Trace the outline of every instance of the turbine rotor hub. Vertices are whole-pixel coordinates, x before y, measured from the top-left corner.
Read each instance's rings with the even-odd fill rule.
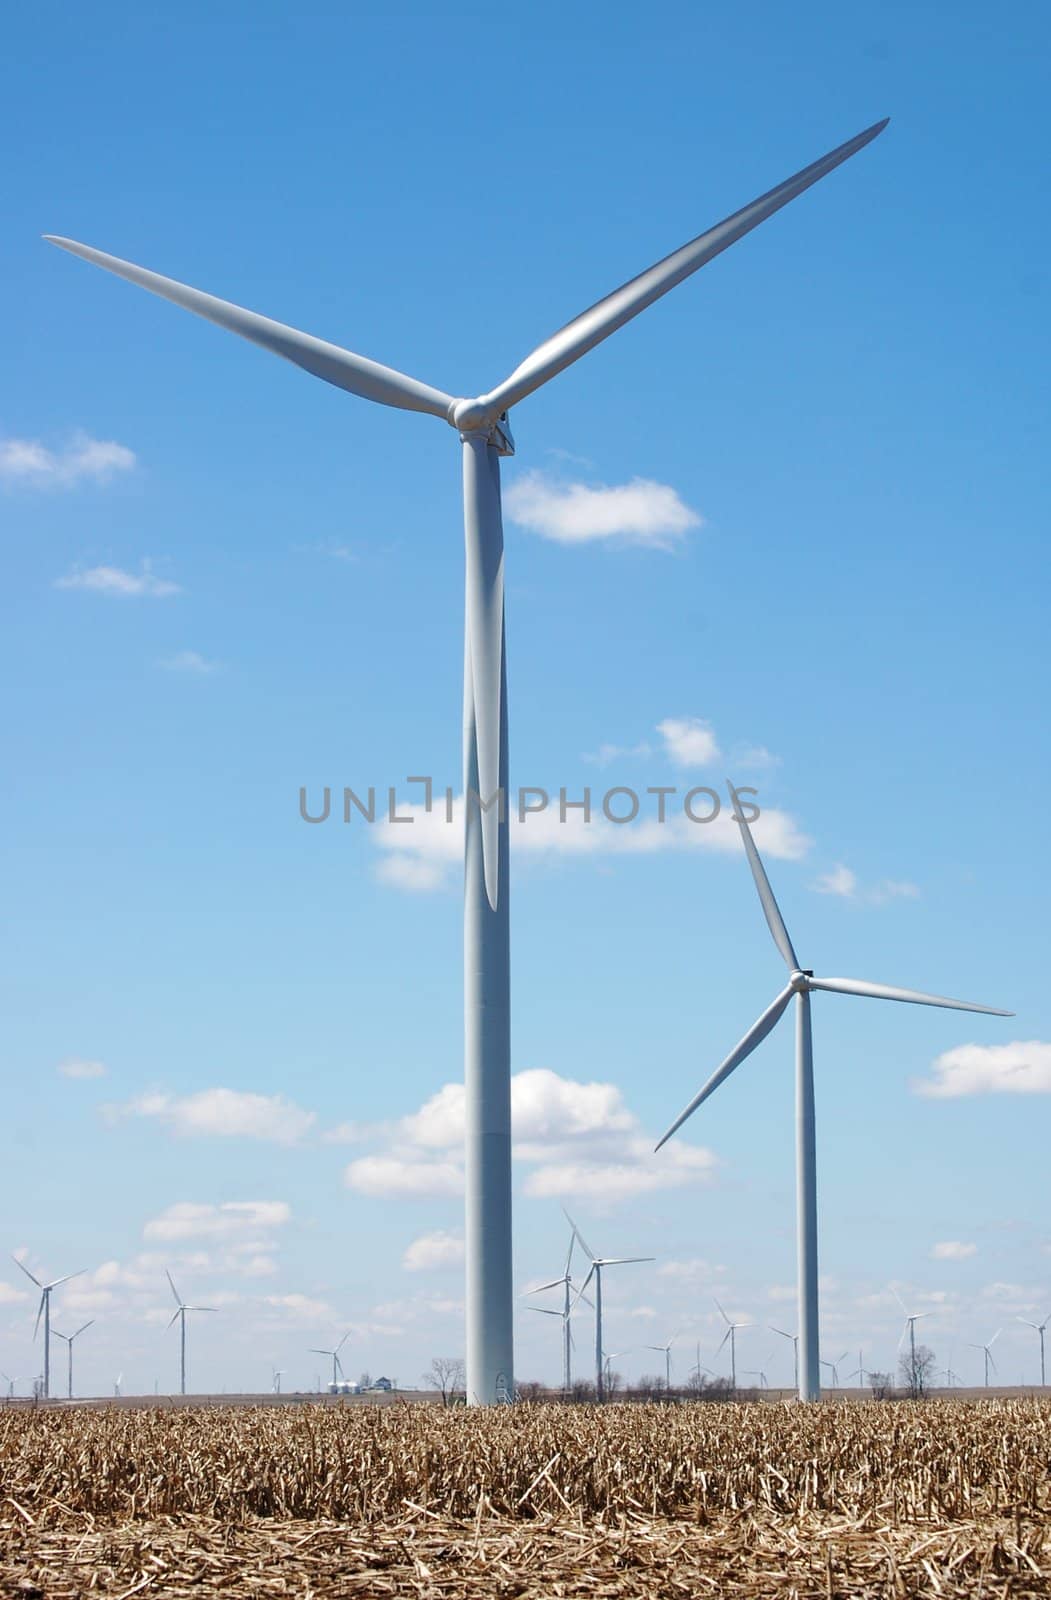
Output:
[[[814,974],[804,970],[796,969],[791,973],[789,983],[793,992],[798,994],[809,992],[811,986],[808,980]]]

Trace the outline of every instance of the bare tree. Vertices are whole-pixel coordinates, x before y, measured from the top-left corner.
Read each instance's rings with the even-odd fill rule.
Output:
[[[903,1352],[899,1364],[901,1382],[913,1399],[922,1398],[929,1389],[935,1372],[936,1356],[928,1346],[921,1344],[916,1346],[914,1352],[910,1349]]]
[[[885,1400],[891,1397],[893,1391],[891,1374],[873,1371],[868,1373],[869,1382],[872,1395],[875,1400]]]
[[[453,1396],[465,1388],[465,1366],[462,1358],[438,1357],[432,1359],[430,1369],[422,1375],[425,1384],[436,1389],[440,1393],[443,1406],[448,1406]]]

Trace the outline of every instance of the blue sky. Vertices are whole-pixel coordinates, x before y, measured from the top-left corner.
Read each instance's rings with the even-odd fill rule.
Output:
[[[633,7],[341,7],[103,5],[83,14],[45,3],[9,18],[0,89],[8,169],[0,257],[6,380],[0,400],[0,507],[6,555],[4,873],[11,916],[2,994],[6,1124],[2,1243],[47,1275],[92,1268],[56,1298],[55,1325],[98,1317],[77,1353],[83,1388],[169,1386],[177,1368],[162,1271],[222,1313],[192,1331],[192,1382],[203,1388],[313,1383],[310,1347],[349,1327],[348,1367],[413,1379],[433,1356],[462,1349],[456,1085],[461,1076],[460,901],[450,831],[300,822],[298,789],[458,783],[463,585],[457,441],[433,421],[361,403],[41,243],[44,231],[78,238],[397,366],[458,395],[491,388],[547,333],[619,282],[884,114],[893,122],[875,144],[519,408],[506,476],[512,782],[569,790],[753,782],[766,813],[756,835],[805,964],[1010,1006],[1010,1022],[819,996],[815,1002],[824,1354],[864,1347],[867,1365],[890,1365],[902,1319],[888,1285],[922,1308],[938,1358],[974,1381],[992,1331],[1005,1380],[1035,1375],[1035,1337],[1014,1320],[1051,1311],[1051,1240],[1045,1178],[1051,1062],[1045,939],[1046,641],[1047,207],[1046,8],[914,5],[662,9],[659,31]],[[792,1325],[794,1269],[791,1033],[785,1024],[658,1158],[648,1148],[775,992],[782,978],[741,854],[721,828],[655,827],[652,797],[638,826],[522,830],[513,867],[513,1046],[518,1122],[516,1281],[521,1290],[560,1270],[566,1204],[596,1249],[659,1257],[608,1285],[608,1344],[629,1376],[660,1364],[640,1347],[678,1334],[713,1366],[720,1301],[758,1324]],[[33,1373],[31,1285],[0,1267],[0,1368]],[[518,1374],[556,1376],[557,1326],[522,1311]],[[766,1332],[741,1336],[782,1382],[790,1353]]]

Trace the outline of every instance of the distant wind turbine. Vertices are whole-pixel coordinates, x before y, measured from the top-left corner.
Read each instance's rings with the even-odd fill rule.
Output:
[[[577,1235],[571,1223],[570,1240],[563,1275],[558,1279],[542,1285],[528,1292],[534,1294],[561,1287],[565,1293],[562,1311],[552,1311],[547,1308],[531,1307],[533,1311],[560,1317],[562,1322],[563,1364],[563,1394],[568,1399],[571,1388],[571,1354],[574,1342],[571,1327],[571,1292],[572,1288],[571,1265],[573,1250]],[[581,1295],[590,1307],[591,1302]]]
[[[898,1293],[892,1288],[892,1292],[900,1305],[905,1318],[905,1323],[897,1346],[899,1354],[907,1337],[910,1348],[910,1362],[909,1366],[910,1384],[915,1384],[916,1370],[915,1323],[932,1314],[928,1312],[918,1313],[909,1313],[905,1304]]]
[[[47,1283],[43,1283],[16,1257],[11,1257],[23,1272],[42,1292],[34,1328],[34,1341],[38,1333],[42,1314],[44,1322],[44,1369],[42,1381],[42,1395],[44,1399],[50,1398],[50,1299],[53,1290],[61,1285],[82,1274],[87,1269],[78,1269],[78,1271]]]
[[[717,1299],[713,1296],[714,1301],[727,1327],[715,1354],[718,1355],[729,1340],[731,1364],[731,1387],[736,1392],[736,1331],[752,1326],[749,1322],[732,1322]]]
[[[602,1335],[602,1273],[604,1269],[616,1265],[650,1262],[656,1258],[601,1258],[596,1256],[584,1239],[577,1226],[566,1212],[575,1236],[591,1264],[588,1272],[577,1294],[576,1300],[581,1299],[593,1277],[595,1282],[596,1372],[596,1399],[600,1403],[604,1397],[604,1369]]]
[[[845,1351],[835,1361],[823,1360],[820,1364],[829,1369],[831,1374],[833,1388],[839,1389],[839,1374],[838,1369],[839,1363],[846,1359],[849,1352]]]
[[[316,1347],[309,1347],[311,1353],[316,1353],[331,1357],[333,1363],[332,1374],[332,1382],[333,1386],[337,1385],[341,1377],[346,1378],[339,1359],[339,1353],[348,1339],[351,1330],[348,1330],[334,1349],[323,1349]]]
[[[123,1372],[119,1373],[114,1381],[114,1397],[121,1397],[122,1393],[122,1388]],[[156,1385],[155,1387],[155,1394],[156,1392]]]
[[[847,141],[594,303],[542,342],[494,389],[473,397],[456,397],[394,369],[71,239],[47,235],[50,242],[244,338],[344,391],[377,403],[434,416],[456,430],[462,446],[466,574],[464,736],[465,879],[466,1310],[466,1380],[468,1404],[495,1404],[513,1393],[513,1292],[512,1288],[508,865],[508,745],[504,611],[504,560],[499,461],[515,452],[507,412],[871,142],[886,127],[886,118]],[[485,804],[471,804],[472,792]]]
[[[858,1356],[858,1368],[848,1375],[848,1382],[857,1377],[861,1386],[863,1387],[867,1373],[863,1365],[863,1352],[859,1349]]]
[[[196,1311],[215,1312],[217,1308],[187,1304],[182,1301],[170,1273],[166,1268],[166,1274],[177,1308],[167,1325],[166,1332],[178,1319],[180,1323],[180,1394],[186,1395],[186,1313]]]
[[[760,1381],[760,1390],[769,1389],[769,1383],[764,1367],[757,1369],[742,1369],[745,1376],[757,1376]]]
[[[1040,1379],[1041,1387],[1046,1387],[1045,1366],[1045,1331],[1051,1319],[1050,1313],[1041,1324],[1035,1324],[1019,1316],[1018,1320],[1038,1333],[1040,1346]]]
[[[272,1389],[275,1394],[280,1395],[281,1391],[281,1379],[284,1374],[284,1369],[272,1369]]]
[[[791,1334],[772,1325],[768,1325],[772,1331],[789,1340],[793,1346],[794,1369],[793,1386],[798,1391],[799,1383],[799,1334]]]
[[[987,1343],[983,1344],[970,1343],[969,1347],[981,1350],[984,1355],[984,1387],[989,1387],[990,1366],[995,1373],[997,1369],[991,1354],[991,1347],[1002,1332],[1002,1328],[997,1331]]]
[[[645,1348],[665,1355],[666,1371],[666,1393],[670,1394],[671,1388],[671,1348],[678,1336],[676,1333],[665,1345],[655,1346],[646,1345]]]
[[[851,978],[816,978],[811,970],[801,968],[733,785],[727,784],[747,856],[771,936],[788,969],[788,983],[661,1138],[658,1150],[770,1032],[792,1001],[796,1000],[796,1101],[798,1322],[802,1351],[799,1397],[804,1400],[820,1399],[818,1302],[816,1145],[810,1003],[810,992],[819,990],[1006,1016],[1010,1013],[966,1002]]]
[[[8,1386],[7,1399],[10,1400],[14,1398],[16,1378],[11,1376],[4,1372],[0,1371],[0,1377]]]
[[[631,1352],[630,1348],[616,1352],[608,1353],[605,1357],[605,1382],[607,1390],[612,1387],[611,1378],[611,1365],[613,1361]]]
[[[67,1342],[68,1366],[67,1398],[73,1399],[73,1342],[95,1322],[93,1318],[79,1328],[71,1335],[67,1336],[54,1329],[55,1336]]]

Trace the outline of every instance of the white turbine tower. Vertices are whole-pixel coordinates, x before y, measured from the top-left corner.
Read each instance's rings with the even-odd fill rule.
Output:
[[[816,1146],[810,1006],[810,993],[816,990],[1006,1016],[1011,1013],[980,1005],[852,978],[817,978],[811,970],[801,968],[732,783],[727,785],[767,925],[790,974],[786,986],[677,1118],[658,1144],[658,1150],[770,1032],[792,1001],[796,1000],[796,1103],[798,1323],[802,1354],[798,1393],[803,1401],[820,1398],[818,1307]]]
[[[897,1291],[892,1288],[892,1292],[897,1300],[905,1317],[905,1322],[897,1347],[899,1355],[906,1338],[908,1338],[910,1350],[909,1362],[910,1384],[915,1386],[916,1378],[916,1362],[915,1323],[932,1314],[928,1312],[918,1313],[908,1313],[906,1306]]]
[[[983,1344],[970,1343],[969,1347],[981,1350],[984,1355],[984,1386],[989,1387],[990,1366],[995,1373],[997,1371],[996,1364],[991,1354],[991,1348],[1003,1330],[999,1328],[987,1343]]]
[[[392,407],[434,415],[456,429],[462,444],[466,576],[464,736],[465,850],[465,985],[467,1392],[468,1403],[491,1403],[513,1395],[513,1315],[511,1215],[508,868],[508,748],[504,624],[504,583],[499,461],[514,451],[508,411],[874,139],[887,124],[881,120],[606,296],[545,340],[497,388],[474,399],[459,399],[383,365],[80,243],[48,235],[52,242],[269,350],[344,391]]]
[[[566,1214],[574,1233],[591,1264],[587,1275],[578,1291],[574,1304],[582,1297],[593,1277],[595,1282],[596,1378],[596,1400],[600,1403],[604,1398],[604,1365],[602,1335],[602,1273],[604,1269],[616,1265],[650,1262],[656,1258],[598,1258],[587,1244],[573,1220]]]
[[[722,1339],[716,1351],[717,1356],[729,1340],[730,1347],[731,1369],[731,1389],[736,1392],[736,1331],[752,1326],[749,1322],[732,1322],[717,1299],[713,1296],[714,1301],[727,1327]]]
[[[575,1300],[571,1303],[571,1292],[574,1286],[571,1274],[571,1262],[574,1245],[577,1237],[575,1231],[571,1231],[570,1242],[563,1275],[558,1279],[537,1287],[528,1293],[535,1294],[562,1287],[564,1296],[562,1309],[557,1311],[544,1307],[529,1307],[535,1312],[560,1318],[562,1323],[563,1363],[563,1396],[568,1400],[571,1390],[571,1357],[574,1346],[571,1324],[571,1314]],[[592,1302],[581,1292],[578,1297],[593,1310]]]
[[[281,1395],[281,1379],[284,1374],[284,1369],[272,1369],[272,1390],[275,1395]]]
[[[46,1399],[50,1397],[50,1302],[52,1291],[61,1285],[82,1274],[87,1269],[78,1269],[78,1271],[47,1283],[43,1283],[16,1257],[11,1257],[23,1272],[42,1291],[34,1329],[34,1341],[38,1333],[42,1315],[44,1322],[44,1369],[42,1379],[42,1397]]]
[[[798,1392],[799,1382],[799,1334],[791,1334],[772,1325],[768,1325],[770,1329],[791,1342],[793,1347],[794,1369],[793,1385]]]
[[[169,1271],[165,1268],[167,1277],[177,1308],[166,1327],[166,1332],[178,1319],[180,1323],[180,1394],[186,1395],[186,1313],[194,1311],[216,1312],[216,1308],[186,1304],[182,1301]]]
[[[309,1347],[311,1353],[316,1353],[331,1357],[333,1363],[332,1374],[332,1382],[333,1388],[337,1385],[341,1377],[346,1378],[339,1358],[339,1354],[350,1335],[349,1329],[334,1349],[321,1349],[317,1347]]]
[[[64,1340],[67,1344],[68,1363],[67,1378],[67,1398],[73,1399],[73,1342],[95,1322],[93,1318],[79,1328],[71,1335],[67,1336],[61,1333],[57,1329],[53,1330],[56,1337]]]
[[[114,1381],[114,1397],[121,1397],[122,1393],[122,1388],[123,1372],[119,1373]]]
[[[1046,1387],[1045,1364],[1045,1331],[1051,1319],[1050,1313],[1041,1324],[1035,1324],[1019,1316],[1018,1320],[1038,1333],[1040,1347],[1040,1379],[1041,1387]]]

